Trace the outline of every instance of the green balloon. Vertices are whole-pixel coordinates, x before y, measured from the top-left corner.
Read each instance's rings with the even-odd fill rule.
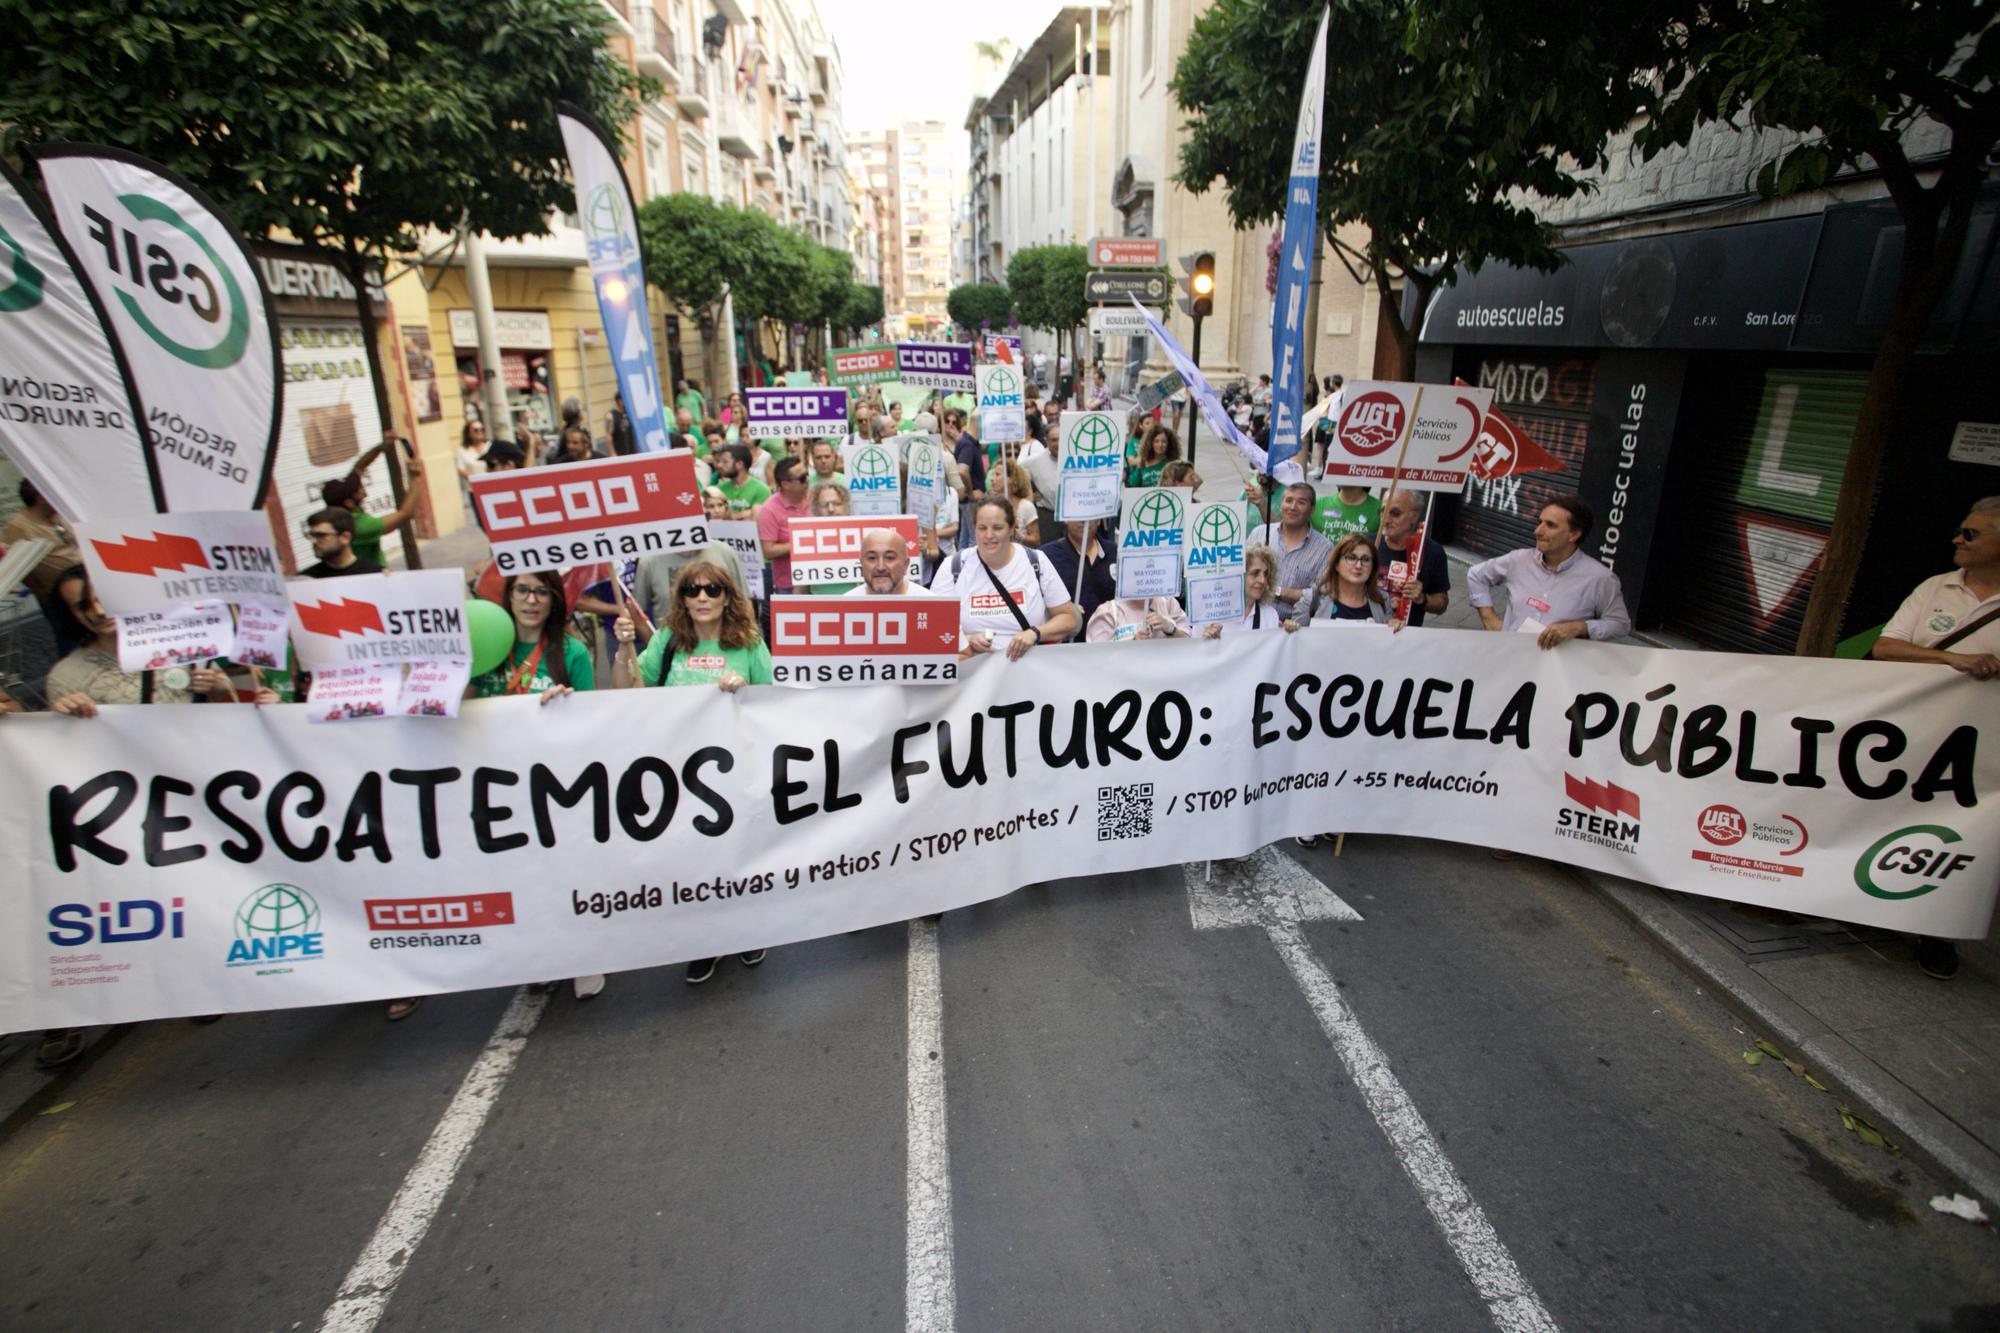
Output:
[[[474,676],[482,675],[498,666],[505,659],[515,643],[515,627],[511,615],[498,605],[483,598],[473,597],[467,603],[468,632],[472,653],[471,671]]]

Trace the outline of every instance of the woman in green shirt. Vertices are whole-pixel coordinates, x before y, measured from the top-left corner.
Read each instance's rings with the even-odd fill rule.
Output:
[[[1129,486],[1146,487],[1160,485],[1160,475],[1168,464],[1179,459],[1181,455],[1177,436],[1171,428],[1157,422],[1143,441],[1138,455],[1129,469],[1125,484]]]
[[[635,654],[636,627],[634,607],[628,598],[613,630],[619,645],[612,672],[612,687],[709,685],[732,694],[746,684],[767,685],[773,680],[770,653],[761,638],[752,606],[729,573],[709,560],[697,559],[684,566],[675,577],[666,624],[654,633],[645,650]],[[685,977],[689,985],[703,983],[714,974],[716,958],[690,961]],[[744,967],[756,966],[764,960],[766,950],[758,949],[738,955]]]

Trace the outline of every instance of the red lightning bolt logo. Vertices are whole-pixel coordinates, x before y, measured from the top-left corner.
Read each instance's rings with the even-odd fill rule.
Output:
[[[155,571],[170,572],[190,568],[211,568],[199,541],[186,536],[155,533],[151,538],[128,536],[121,541],[91,540],[98,557],[108,571],[150,577]]]
[[[337,638],[344,633],[353,633],[358,637],[369,631],[385,632],[378,608],[371,602],[333,600],[317,604],[293,603],[301,628],[310,633]]]
[[[1565,787],[1567,796],[1578,805],[1608,814],[1626,814],[1635,820],[1640,818],[1640,802],[1637,794],[1614,784],[1579,779],[1565,773]]]

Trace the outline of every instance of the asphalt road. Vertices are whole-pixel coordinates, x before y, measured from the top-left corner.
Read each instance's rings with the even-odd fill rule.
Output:
[[[133,1026],[0,1128],[0,1327],[219,1329],[1160,1329],[1165,1328],[1976,1329],[2000,1324],[2000,1240],[1926,1206],[1944,1184],[1844,1130],[1833,1100],[1772,1060],[1745,1064],[1754,1034],[1561,869],[1442,844],[1356,837],[1337,862],[1326,845],[1244,865],[1059,881],[947,916],[936,930],[880,929],[778,950],[754,972],[727,961],[709,985],[687,988],[677,968],[617,976],[595,1002],[489,992],[435,998],[394,1028],[370,1005]]]

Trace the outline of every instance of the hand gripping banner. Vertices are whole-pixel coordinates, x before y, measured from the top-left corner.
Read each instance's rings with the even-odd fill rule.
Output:
[[[138,389],[168,509],[257,509],[269,484],[284,382],[278,359],[278,320],[256,264],[235,227],[205,194],[155,161],[102,145],[57,143],[34,149],[59,226],[109,318]]]
[[[584,230],[601,319],[616,368],[617,381],[641,451],[658,451],[670,448],[657,362],[654,354],[633,196],[613,145],[595,121],[580,109],[562,102],[558,117],[575,184],[578,214]]]
[[[0,862],[18,868],[0,904],[0,1031],[397,997],[631,969],[784,944],[986,901],[1027,883],[1244,855],[1281,837],[1332,828],[1504,847],[1680,890],[1925,934],[1976,938],[1988,929],[2000,863],[2000,722],[1981,683],[1942,667],[1662,651],[1584,641],[1545,653],[1527,634],[1326,629],[1035,649],[1015,663],[993,654],[966,664],[956,685],[855,685],[839,697],[784,687],[682,687],[469,701],[457,721],[391,717],[352,727],[313,727],[303,707],[124,706],[88,720],[43,714],[7,719],[0,746],[16,799],[0,803]]]
[[[160,512],[159,480],[129,375],[93,290],[79,278],[74,259],[30,188],[0,163],[0,313],[0,447],[62,516],[72,521]]]

